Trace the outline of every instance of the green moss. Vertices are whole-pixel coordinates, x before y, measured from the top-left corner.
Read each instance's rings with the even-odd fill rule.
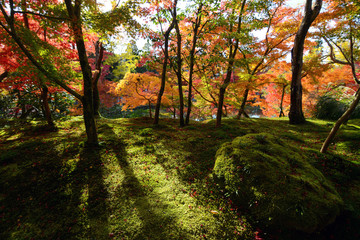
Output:
[[[340,212],[343,202],[331,182],[326,179],[324,175],[307,161],[306,155],[293,146],[282,141],[274,135],[263,133],[258,134],[250,134],[236,138],[232,143],[226,143],[217,151],[214,172],[218,178],[222,180],[225,188],[236,202],[243,208],[248,209],[255,218],[264,224],[274,228],[282,226],[288,229],[298,230],[310,233],[322,228],[334,221]]]

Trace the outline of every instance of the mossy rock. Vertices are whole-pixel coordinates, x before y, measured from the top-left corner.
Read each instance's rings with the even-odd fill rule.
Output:
[[[286,142],[281,141],[278,137],[269,134],[262,133],[258,134],[249,134],[235,139],[231,142],[223,144],[217,152],[214,170],[215,175],[223,184],[227,192],[240,207],[248,211],[257,221],[272,229],[296,230],[309,233],[319,230],[333,222],[340,213],[343,206],[343,201],[330,181],[325,178],[323,174],[309,163],[304,152]]]

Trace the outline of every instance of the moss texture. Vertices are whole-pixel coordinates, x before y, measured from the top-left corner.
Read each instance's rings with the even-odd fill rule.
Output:
[[[216,177],[220,179],[228,193],[240,207],[247,211],[259,221],[271,228],[294,230],[310,233],[323,228],[333,222],[340,212],[344,203],[330,181],[325,178],[323,174],[309,163],[305,154],[298,148],[289,144],[270,134],[260,133],[258,134],[250,134],[235,138],[232,142],[226,143],[217,151],[214,172]]]

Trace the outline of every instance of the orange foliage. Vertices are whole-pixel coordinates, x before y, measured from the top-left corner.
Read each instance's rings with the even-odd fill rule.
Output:
[[[149,106],[150,114],[151,118],[151,106],[155,104],[157,99],[157,95],[160,88],[160,79],[156,74],[149,72],[144,73],[127,73],[124,78],[117,83],[113,84],[112,88],[110,89],[110,93],[120,97],[120,103],[123,107],[123,110],[132,109],[141,106]],[[176,95],[176,89],[172,88],[172,85],[168,83],[165,87],[165,91],[162,100],[162,105],[169,106],[173,104],[171,100],[171,95]]]

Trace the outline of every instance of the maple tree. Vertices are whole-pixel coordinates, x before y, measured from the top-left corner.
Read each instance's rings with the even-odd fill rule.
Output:
[[[233,7],[230,14],[229,12],[229,26],[226,26],[228,36],[226,36],[228,43],[228,50],[227,48],[228,53],[227,58],[228,56],[227,62],[228,61],[226,69],[226,75],[220,87],[218,101],[216,120],[216,126],[219,127],[221,126],[221,121],[223,109],[223,105],[225,96],[226,89],[230,82],[231,78],[231,73],[232,75],[236,55],[238,51],[240,40],[240,35],[244,32],[242,28],[244,9],[245,11],[246,0],[244,0],[239,3],[235,2],[235,6],[231,6],[231,3],[225,3],[230,5],[226,7]],[[235,12],[235,7],[239,7],[236,5],[239,4],[240,8],[238,12]]]
[[[28,58],[41,74],[47,77],[47,79],[54,82],[63,88],[82,102],[84,111],[84,120],[88,139],[87,142],[90,145],[97,145],[97,136],[95,122],[93,116],[93,101],[92,96],[93,96],[91,83],[91,70],[87,59],[82,28],[80,20],[81,14],[81,2],[76,0],[74,6],[71,1],[65,1],[69,18],[71,19],[70,29],[72,30],[76,44],[84,81],[84,95],[80,94],[63,82],[63,76],[60,75],[55,66],[51,64],[53,61],[44,63],[37,55],[36,49],[29,44],[29,40],[33,42],[41,40],[34,35],[31,39],[27,34],[26,38],[22,37],[22,30],[17,23],[19,21],[15,13],[17,6],[13,1],[9,1],[7,8],[0,4],[3,19],[0,25],[11,37],[16,43],[24,55]]]
[[[18,98],[18,103],[21,104],[22,117],[27,116],[31,110],[36,109],[35,105],[30,103],[31,108],[26,109],[25,102],[23,98],[27,95],[32,94],[39,95],[42,110],[51,129],[55,128],[52,118],[49,105],[49,94],[52,94],[61,90],[53,85],[38,72],[24,55],[13,43],[6,32],[6,28],[1,28],[2,36],[2,51],[7,53],[3,55],[1,63],[7,70],[9,76],[2,82],[2,86],[10,90],[10,93],[15,92]],[[58,71],[67,71],[70,76],[69,69],[62,65],[63,58],[57,56],[62,50],[62,55],[71,59],[74,55],[72,51],[68,49],[60,38],[66,36],[67,27],[60,24],[51,28],[47,20],[37,15],[27,16],[34,13],[27,10],[26,1],[20,3],[14,3],[20,5],[20,7],[15,6],[14,15],[17,21],[18,32],[23,38],[25,44],[34,48],[38,52],[33,52],[37,59],[40,59],[45,67],[49,59],[56,65]],[[34,8],[34,4],[39,3],[34,1],[28,4]],[[35,88],[28,86],[36,86]]]
[[[300,124],[305,122],[305,118],[303,114],[302,105],[302,91],[301,80],[303,61],[303,55],[305,39],[308,31],[311,25],[320,12],[322,5],[322,0],[316,0],[313,6],[312,0],[306,0],[305,5],[304,12],[304,16],[302,21],[296,34],[293,47],[291,52],[292,56],[291,62],[292,64],[292,70],[291,93],[291,103],[289,115],[289,122],[292,124]]]
[[[244,69],[243,73],[238,73],[242,75],[239,88],[244,91],[238,114],[238,119],[243,114],[248,117],[248,115],[245,111],[245,106],[248,98],[249,92],[255,90],[273,79],[273,74],[267,75],[266,74],[269,68],[289,53],[289,42],[294,34],[294,27],[296,26],[295,10],[284,5],[284,1],[273,1],[272,4],[265,5],[263,9],[264,19],[265,24],[263,26],[266,31],[265,36],[263,40],[256,40],[245,48],[244,49],[240,48],[243,60]]]
[[[333,64],[344,65],[350,67],[352,76],[352,80],[357,86],[353,89],[355,93],[353,101],[345,112],[334,125],[322,146],[320,152],[326,152],[328,147],[342,124],[347,121],[354,110],[360,101],[359,85],[360,81],[358,77],[358,72],[357,65],[358,67],[360,53],[358,49],[358,44],[359,34],[357,34],[358,28],[356,23],[359,19],[355,13],[359,10],[353,1],[345,1],[346,5],[337,3],[337,1],[330,4],[328,8],[329,10],[324,17],[325,21],[323,21],[319,28],[320,35],[324,40],[329,48],[329,58]],[[329,17],[334,21],[331,25],[328,23]]]
[[[2,28],[11,38],[24,55],[29,59],[33,66],[50,81],[64,89],[76,98],[82,103],[83,109],[84,120],[87,136],[87,145],[98,145],[96,125],[94,118],[96,110],[97,113],[98,105],[97,82],[100,75],[100,63],[102,58],[103,50],[100,45],[96,54],[97,58],[93,75],[87,54],[82,17],[84,7],[89,7],[94,6],[95,2],[84,3],[79,0],[72,1],[68,0],[65,1],[66,12],[61,7],[57,1],[47,2],[49,1],[33,1],[31,11],[25,13],[31,14],[40,18],[53,19],[51,28],[65,21],[69,24],[69,29],[63,32],[68,33],[69,39],[73,37],[73,44],[66,42],[62,42],[66,47],[73,46],[80,64],[81,73],[83,81],[81,93],[68,84],[72,77],[68,70],[64,75],[64,72],[59,71],[64,64],[56,65],[53,59],[40,55],[39,45],[34,46],[34,42],[43,43],[44,41],[34,34],[27,32],[18,24],[21,20],[18,13],[22,3],[10,0],[0,5],[2,14],[0,24]],[[41,8],[46,10],[46,14],[35,12],[41,9],[36,6],[41,6]],[[60,54],[55,59],[62,59]],[[23,33],[28,33],[25,37]],[[55,6],[60,6],[60,8],[56,8]]]
[[[149,72],[144,73],[127,73],[124,78],[117,83],[112,86],[110,93],[115,95],[120,96],[121,99],[119,103],[123,106],[122,110],[133,109],[139,106],[148,106],[149,110],[149,117],[152,118],[152,107],[156,104],[157,100],[158,92],[161,86],[161,79],[156,74]],[[165,85],[164,91],[165,93],[161,104],[169,106],[173,104],[169,96],[172,94],[175,94],[175,90],[169,83]]]
[[[164,38],[157,42],[157,46],[161,48],[164,57],[162,65],[161,76],[161,85],[158,94],[155,109],[154,124],[159,124],[160,111],[161,103],[165,88],[166,82],[166,78],[167,70],[169,55],[169,38],[171,32],[174,28],[176,20],[175,14],[177,6],[177,0],[173,1],[175,2],[169,1],[165,1],[161,2],[157,1],[150,1],[151,5],[149,10],[154,16],[154,20],[156,24],[160,26],[161,33],[149,32],[153,35],[160,40],[160,36]],[[169,25],[164,32],[163,26],[166,21]],[[170,19],[165,18],[170,14]]]
[[[192,34],[191,32],[188,36],[192,36],[191,42],[191,46],[189,46],[190,50],[188,54],[189,61],[188,64],[189,68],[188,81],[188,91],[187,112],[186,116],[185,123],[187,126],[189,124],[192,105],[192,100],[193,78],[194,71],[195,57],[195,52],[197,44],[197,41],[201,32],[205,26],[207,22],[202,23],[204,13],[206,13],[204,9],[204,4],[201,0],[201,2],[199,2],[198,7],[195,13],[195,19],[189,19],[189,22],[191,22]]]

